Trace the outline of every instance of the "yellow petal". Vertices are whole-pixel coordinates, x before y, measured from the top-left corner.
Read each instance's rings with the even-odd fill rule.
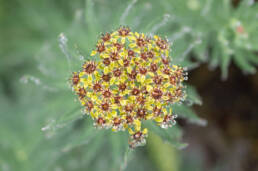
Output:
[[[128,39],[131,41],[133,41],[137,39],[133,36],[128,36]]]
[[[85,78],[81,78],[81,82],[84,84],[88,83],[87,82],[87,79]]]
[[[125,37],[122,37],[121,39],[121,43],[124,44],[125,42]]]
[[[153,118],[153,115],[151,114],[147,115],[146,114],[146,119],[149,120]]]
[[[130,135],[134,134],[134,131],[130,128],[128,128],[128,131]]]
[[[124,123],[123,125],[124,129],[127,129],[128,128],[128,124]]]
[[[162,105],[161,104],[158,100],[156,103],[156,106],[159,108],[161,108]]]
[[[146,79],[145,82],[145,84],[151,84],[153,80],[151,79]]]
[[[173,112],[172,108],[169,108],[169,114],[172,114]]]
[[[153,110],[153,107],[150,105],[149,105],[145,107],[149,110]]]
[[[152,45],[150,44],[148,44],[148,49],[152,49]]]
[[[98,115],[98,113],[96,112],[90,112],[90,114],[92,118],[96,118]]]
[[[160,38],[156,35],[155,34],[153,38],[156,40],[158,40]]]
[[[118,130],[116,128],[112,128],[112,131],[115,132]]]
[[[93,75],[89,75],[87,79],[88,80],[86,81],[91,83],[93,79],[92,76]]]
[[[81,103],[83,106],[87,103],[83,100],[82,99]]]
[[[154,77],[154,73],[152,72],[148,72],[148,74],[152,77]]]
[[[130,67],[127,67],[127,72],[131,74],[132,70],[132,69],[131,65]]]
[[[135,36],[138,37],[140,36],[138,32],[135,32]]]
[[[108,74],[109,72],[109,67],[104,67],[104,74]]]
[[[85,75],[85,72],[80,72],[79,75],[79,77],[81,77]]]
[[[118,106],[115,104],[113,104],[112,107],[112,109],[118,109]]]
[[[141,121],[137,119],[135,119],[134,122],[134,126],[136,131],[140,131],[141,129]]]
[[[129,96],[128,98],[129,102],[134,102],[136,98],[135,96]]]
[[[92,95],[91,98],[94,102],[95,101],[99,98],[95,95]]]
[[[165,89],[166,88],[170,86],[170,83],[168,82],[163,85]]]
[[[120,101],[121,105],[125,106],[127,104],[127,100],[122,100]]]
[[[134,43],[132,43],[128,45],[130,46],[128,47],[132,48],[136,47],[136,44]]]
[[[98,52],[94,50],[92,51],[90,56],[95,56],[97,53]]]
[[[142,132],[143,134],[147,134],[148,133],[148,129],[146,128],[144,128]]]
[[[165,52],[165,56],[169,56],[169,51],[167,49]]]
[[[110,81],[110,84],[113,85],[115,83],[116,79],[115,77],[112,77]]]
[[[156,117],[154,120],[157,122],[163,122],[163,118],[161,117]]]
[[[147,85],[146,88],[146,89],[149,93],[153,88],[151,85]]]
[[[169,97],[167,96],[163,96],[162,99],[165,100],[169,100]]]
[[[113,31],[115,32],[111,33],[111,37],[112,37],[118,34],[118,31]]]
[[[139,74],[136,76],[136,80],[139,82],[141,82],[141,75]]]
[[[134,52],[136,53],[140,53],[141,49],[139,48],[134,48]]]
[[[114,117],[117,115],[117,114],[115,110],[112,110],[111,114],[113,118]]]
[[[121,59],[119,59],[118,62],[122,67],[123,65],[123,60]]]
[[[145,75],[141,75],[141,79],[140,82],[143,83],[145,82],[145,77],[146,79]]]
[[[115,64],[114,62],[111,62],[110,67],[111,70],[114,68]]]

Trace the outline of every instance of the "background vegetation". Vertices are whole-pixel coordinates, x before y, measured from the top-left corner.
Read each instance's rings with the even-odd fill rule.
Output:
[[[159,0],[137,0],[128,1],[114,0],[47,0],[43,1],[25,0],[14,0],[8,1],[0,0],[0,170],[22,170],[160,170],[164,171],[189,170],[257,170],[258,150],[258,136],[256,132],[258,123],[258,98],[258,77],[256,72],[258,61],[257,53],[258,49],[258,27],[257,16],[258,6],[256,2],[251,0],[234,1],[226,0]],[[186,90],[188,94],[187,100],[183,104],[174,106],[174,112],[179,116],[178,123],[175,127],[167,130],[161,130],[150,125],[152,131],[147,141],[147,145],[132,151],[127,149],[127,133],[113,133],[95,130],[90,119],[82,115],[80,107],[68,84],[68,79],[72,71],[77,70],[85,60],[89,59],[89,54],[95,44],[100,33],[117,29],[121,25],[128,25],[135,31],[161,35],[173,43],[172,50],[172,62],[188,68],[189,78]]]

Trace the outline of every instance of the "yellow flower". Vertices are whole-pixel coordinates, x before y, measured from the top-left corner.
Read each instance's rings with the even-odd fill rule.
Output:
[[[130,28],[121,26],[118,30],[111,33],[106,33],[102,35],[101,39],[97,41],[96,50],[91,51],[90,56],[98,57],[101,59],[96,62],[90,61],[84,63],[81,72],[74,72],[71,81],[73,90],[78,96],[81,105],[85,107],[85,111],[89,114],[95,122],[94,125],[101,128],[111,128],[113,132],[127,130],[130,135],[129,145],[133,148],[145,144],[148,132],[148,128],[142,128],[144,120],[154,120],[160,127],[165,128],[172,126],[175,122],[174,117],[172,113],[171,104],[181,101],[185,98],[182,83],[184,79],[184,69],[176,65],[169,66],[168,61],[169,55],[169,42],[156,35],[149,37],[142,33],[135,32],[131,32]]]

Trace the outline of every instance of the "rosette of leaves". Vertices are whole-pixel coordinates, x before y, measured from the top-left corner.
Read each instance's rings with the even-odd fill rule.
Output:
[[[250,0],[243,0],[236,4],[229,0],[218,1],[212,0],[187,0],[183,1],[167,1],[170,5],[166,6],[167,10],[177,17],[173,25],[178,26],[177,30],[179,34],[183,34],[185,39],[187,40],[191,37],[199,37],[202,43],[194,47],[192,53],[195,59],[196,59],[200,62],[207,62],[211,68],[220,67],[222,71],[222,78],[226,80],[228,73],[228,68],[231,62],[235,63],[243,72],[251,74],[256,72],[256,67],[258,63],[257,53],[258,47],[257,36],[258,30],[257,15],[258,7],[257,2]]]
[[[11,80],[12,88],[16,95],[13,100],[6,96],[1,96],[1,137],[6,137],[0,141],[1,145],[0,149],[1,153],[0,160],[2,169],[19,170],[81,170],[85,168],[92,170],[110,170],[125,169],[127,165],[138,166],[152,170],[152,164],[144,159],[145,149],[140,149],[133,152],[128,151],[127,134],[122,132],[114,134],[106,130],[95,130],[92,126],[92,121],[87,119],[82,115],[80,106],[74,102],[74,97],[67,82],[72,70],[79,70],[82,60],[92,60],[89,54],[100,32],[110,31],[123,23],[142,32],[151,32],[163,35],[170,35],[175,32],[165,24],[171,22],[173,15],[163,15],[169,12],[163,5],[166,1],[159,3],[155,1],[148,2],[142,1],[128,1],[128,3],[117,3],[117,1],[96,1],[89,0],[71,3],[61,2],[62,6],[52,1],[38,2],[26,1],[28,6],[23,2],[17,1],[20,7],[17,11],[20,16],[19,24],[27,27],[21,32],[31,36],[22,36],[20,40],[12,39],[10,47],[19,46],[15,51],[6,50],[8,55],[1,64],[6,63],[11,64],[4,66],[3,74],[16,69],[20,71],[12,74]],[[185,118],[191,122],[204,124],[203,120],[197,117],[190,106],[194,104],[201,104],[200,98],[193,87],[187,86],[186,92],[187,96],[183,104],[173,106],[174,112],[178,117]],[[166,141],[181,149],[187,144],[181,142],[182,129],[177,125],[164,131],[149,121],[146,125],[151,132],[156,134]],[[182,40],[174,41],[172,55],[174,62],[183,66],[189,66],[193,64],[187,57],[182,60],[174,60],[180,58],[192,43]],[[1,81],[1,90],[6,91],[4,83]],[[59,32],[64,32],[59,38],[59,43],[57,38]],[[26,83],[23,87],[19,81],[19,76],[22,83]],[[118,6],[117,10],[113,10],[114,5]],[[11,65],[16,61],[18,65]],[[22,62],[17,62],[16,57]],[[30,67],[24,68],[25,64]]]

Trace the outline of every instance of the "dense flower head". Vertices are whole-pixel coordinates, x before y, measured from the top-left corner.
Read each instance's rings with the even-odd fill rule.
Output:
[[[130,136],[129,143],[130,147],[134,147],[145,144],[148,132],[147,128],[142,128],[142,124],[144,120],[154,120],[161,128],[167,128],[171,126],[175,123],[175,115],[172,114],[171,104],[177,103],[183,100],[185,96],[182,83],[185,78],[185,73],[182,67],[171,64],[169,55],[170,47],[168,41],[156,35],[152,36],[147,36],[143,33],[131,32],[130,27],[120,27],[117,31],[103,34],[97,42],[96,48],[90,53],[94,61],[86,61],[82,66],[81,71],[72,73],[71,81],[72,87],[78,96],[79,100],[84,107],[85,113],[89,114],[94,121],[94,125],[99,128],[110,128],[114,131],[128,130]]]

